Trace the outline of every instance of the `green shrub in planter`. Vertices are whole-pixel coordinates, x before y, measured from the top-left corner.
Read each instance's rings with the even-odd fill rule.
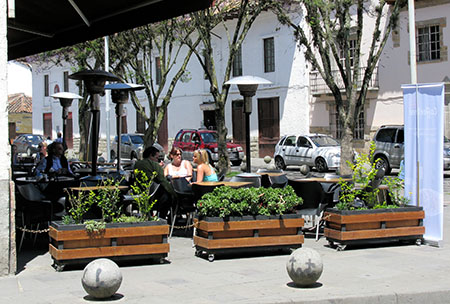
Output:
[[[235,189],[225,186],[214,188],[214,191],[206,194],[198,201],[197,206],[199,217],[218,217],[255,215],[280,215],[290,213],[294,213],[297,206],[303,203],[302,199],[296,195],[292,187],[288,186],[284,188],[241,188]]]

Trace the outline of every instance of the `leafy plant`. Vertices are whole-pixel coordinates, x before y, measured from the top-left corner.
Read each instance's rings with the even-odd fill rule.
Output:
[[[109,222],[113,222],[116,218],[120,216],[120,212],[119,208],[117,204],[120,200],[120,193],[119,186],[122,180],[116,180],[113,178],[109,178],[101,181],[101,186],[97,192],[97,193],[90,192],[90,194],[94,194],[93,196],[94,203],[101,209],[103,221]]]
[[[154,220],[157,218],[152,216],[151,212],[153,207],[156,202],[156,200],[151,201],[152,195],[151,190],[151,186],[156,175],[156,172],[153,172],[153,176],[147,177],[146,173],[142,171],[136,169],[134,172],[135,176],[135,182],[131,186],[133,198],[136,203],[137,203],[140,216],[142,218],[145,220]]]
[[[71,221],[76,224],[80,224],[83,220],[83,216],[89,211],[90,207],[94,204],[95,200],[95,193],[91,191],[89,192],[79,191],[75,194],[69,191],[68,192],[68,197],[71,207],[68,212],[69,215],[64,218],[65,223],[70,223]]]
[[[226,186],[222,186],[214,189],[212,192],[206,194],[198,201],[197,206],[198,212],[200,216],[216,216],[221,217],[232,216],[255,215],[279,215],[294,212],[295,207],[303,203],[302,199],[296,195],[292,187],[288,186],[284,188],[242,188],[234,189]]]
[[[388,177],[384,178],[383,183],[389,186],[389,192],[393,205],[388,205],[386,201],[378,202],[378,195],[380,190],[378,188],[369,190],[371,183],[374,179],[378,171],[377,164],[373,157],[375,149],[375,143],[372,141],[370,145],[370,149],[368,154],[362,153],[358,155],[354,164],[349,163],[353,173],[352,178],[353,182],[349,183],[341,180],[339,183],[341,188],[339,200],[335,207],[340,210],[371,209],[394,208],[398,206],[403,206],[409,201],[400,194],[400,189],[402,188],[402,184],[401,180],[395,177]]]
[[[98,233],[105,229],[106,228],[106,224],[104,221],[86,220],[83,224],[85,225],[85,229],[86,229],[88,233]]]

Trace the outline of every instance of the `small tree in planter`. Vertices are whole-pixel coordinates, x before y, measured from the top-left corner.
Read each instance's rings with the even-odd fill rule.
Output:
[[[424,213],[422,207],[407,206],[408,200],[402,195],[403,181],[396,177],[385,177],[383,181],[383,191],[388,191],[389,202],[386,195],[382,201],[379,195],[380,187],[373,189],[372,183],[377,173],[376,162],[373,162],[373,153],[376,145],[372,142],[370,151],[368,155],[362,154],[358,156],[355,164],[351,165],[353,173],[353,183],[340,181],[341,190],[340,199],[334,208],[327,209],[323,218],[326,222],[324,233],[331,247],[337,245],[337,250],[343,250],[348,244],[405,240],[414,240],[420,244],[424,231],[423,223]]]
[[[223,186],[216,188],[213,192],[205,194],[197,203],[198,217],[195,222],[196,232],[194,236],[194,243],[196,247],[196,255],[206,252],[210,261],[214,261],[214,254],[223,251],[240,249],[281,248],[301,247],[303,236],[301,231],[304,221],[301,216],[295,213],[296,207],[302,203],[302,199],[297,196],[291,186],[282,189],[278,188],[243,188],[235,189]]]
[[[69,200],[72,206],[68,215],[60,222],[52,222],[49,233],[51,238],[49,250],[54,260],[54,265],[57,270],[62,270],[67,263],[82,263],[95,258],[106,257],[112,258],[117,257],[130,259],[155,258],[165,258],[170,249],[167,240],[169,229],[166,221],[153,216],[151,210],[155,201],[150,201],[149,189],[154,177],[147,178],[143,172],[138,172],[136,181],[132,187],[133,197],[137,203],[139,211],[137,216],[127,216],[122,213],[118,205],[120,198],[119,182],[112,179],[105,180],[98,191],[80,192],[76,194],[69,194]],[[103,218],[95,220],[85,220],[84,216],[93,205],[99,206]]]

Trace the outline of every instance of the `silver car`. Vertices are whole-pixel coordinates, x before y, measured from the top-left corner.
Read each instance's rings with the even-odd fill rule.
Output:
[[[142,159],[142,156],[144,148],[144,134],[121,134],[121,146],[120,144],[121,151],[121,159],[128,159],[133,160],[138,159]],[[118,138],[116,136],[112,144],[111,151],[111,160],[116,159],[117,155],[117,142]],[[164,151],[162,146],[157,143],[153,144],[160,152],[160,158],[164,160]]]
[[[288,166],[293,165],[298,166],[303,165],[307,165],[310,167],[314,167],[320,172],[324,172],[330,170],[335,170],[339,168],[340,164],[340,144],[333,138],[327,135],[319,134],[312,135],[302,135],[298,136],[294,135],[290,135],[284,136],[280,139],[275,148],[274,158],[276,167],[283,170]]]
[[[19,135],[13,142],[13,143],[17,148],[17,153],[25,153],[28,157],[38,152],[39,148],[38,147],[39,143],[44,142],[45,140],[42,135],[30,134],[22,134],[24,135]]]
[[[381,126],[377,131],[374,137],[374,141],[376,146],[374,153],[374,159],[378,161],[377,166],[380,167],[384,167],[386,174],[390,173],[393,168],[400,169],[400,163],[404,156],[404,125],[387,125],[385,126]],[[443,167],[444,170],[450,170],[450,141],[444,136]]]

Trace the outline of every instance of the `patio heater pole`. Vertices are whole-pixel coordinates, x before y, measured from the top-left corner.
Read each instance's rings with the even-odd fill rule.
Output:
[[[122,126],[123,106],[125,104],[128,102],[129,94],[130,91],[135,91],[143,89],[145,87],[142,85],[127,83],[115,83],[113,84],[107,84],[104,89],[111,89],[112,102],[116,104],[115,112],[116,114],[116,121],[117,143],[117,171],[120,172],[121,168],[121,142]]]
[[[91,179],[97,179],[97,161],[100,121],[100,94],[102,97],[105,93],[104,88],[106,81],[119,81],[120,78],[108,72],[100,70],[84,70],[70,75],[69,78],[83,81],[87,91],[90,95],[90,108],[92,120],[91,135],[91,156],[92,164]]]
[[[271,82],[265,79],[259,77],[253,76],[241,76],[239,77],[235,77],[224,83],[230,85],[234,84],[237,85],[240,93],[244,99],[244,109],[246,124],[246,172],[249,173],[251,172],[251,168],[250,133],[250,115],[252,111],[252,98],[256,93],[259,84],[271,84]]]
[[[82,99],[82,97],[77,94],[76,94],[69,92],[59,92],[52,95],[51,96],[51,97],[56,98],[58,98],[63,109],[62,111],[63,131],[63,145],[65,142],[67,148],[67,128],[68,108],[71,106],[73,99]]]

